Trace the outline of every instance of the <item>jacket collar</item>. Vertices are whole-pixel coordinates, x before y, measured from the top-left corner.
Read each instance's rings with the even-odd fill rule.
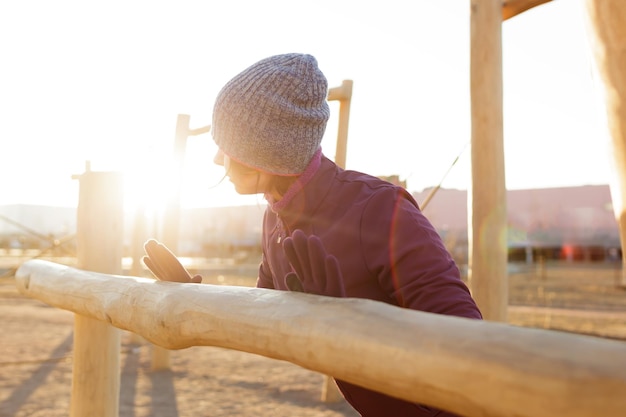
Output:
[[[302,175],[298,179],[288,190],[283,198],[276,202],[272,202],[267,195],[265,196],[271,210],[285,220],[290,222],[295,220],[302,215],[311,215],[321,203],[328,193],[339,168],[335,163],[320,153],[316,163],[310,164]],[[310,167],[312,168],[310,175],[305,176]]]

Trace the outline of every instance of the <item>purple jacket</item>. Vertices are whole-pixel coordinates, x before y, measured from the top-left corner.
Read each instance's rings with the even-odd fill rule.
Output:
[[[282,248],[282,240],[298,228],[308,235],[317,235],[322,241],[327,251],[339,260],[347,297],[371,299],[406,308],[435,313],[481,319],[481,314],[460,276],[459,270],[435,229],[421,212],[412,196],[404,189],[363,173],[341,169],[326,157],[322,157],[321,164],[302,184],[297,184],[298,191],[279,207],[269,206],[264,217],[262,245],[263,259],[259,269],[257,287],[287,290],[284,278],[291,268]],[[441,416],[452,415],[397,399],[338,380],[337,384],[346,398],[357,411],[368,417]]]

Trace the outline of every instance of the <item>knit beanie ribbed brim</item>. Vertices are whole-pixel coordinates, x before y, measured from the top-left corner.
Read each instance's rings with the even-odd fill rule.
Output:
[[[248,166],[279,175],[296,175],[302,173],[320,146],[330,113],[327,101],[328,85],[326,78],[318,67],[316,59],[312,55],[294,53],[274,56],[259,61],[238,74],[223,87],[215,101],[211,131],[215,142],[226,155]]]

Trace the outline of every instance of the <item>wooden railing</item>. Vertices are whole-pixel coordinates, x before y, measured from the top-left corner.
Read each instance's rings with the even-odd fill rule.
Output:
[[[24,262],[16,273],[16,284],[20,292],[56,307],[139,334],[155,344],[168,349],[180,349],[192,346],[216,346],[248,352],[286,361],[400,398],[452,411],[465,416],[554,416],[623,417],[626,413],[626,345],[622,342],[592,337],[419,312],[365,299],[343,299],[255,288],[162,282],[149,279],[90,272],[41,260]],[[93,381],[114,379],[120,369],[113,367],[83,376]],[[107,345],[106,339],[91,340],[86,335],[74,343]],[[73,399],[72,403],[99,402],[93,398]],[[112,333],[113,345],[119,344],[119,336]],[[106,397],[100,400],[106,408]]]

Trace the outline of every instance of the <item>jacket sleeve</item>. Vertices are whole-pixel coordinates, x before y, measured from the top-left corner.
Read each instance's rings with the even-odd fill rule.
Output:
[[[436,230],[419,209],[413,198],[403,188],[387,187],[373,194],[364,211],[361,229],[361,247],[369,269],[377,278],[384,291],[402,307],[434,313],[473,318],[483,318],[466,285],[461,279],[459,270]]]
[[[264,253],[262,260],[259,266],[259,271],[256,284],[256,287],[261,288],[274,289],[273,279]]]

